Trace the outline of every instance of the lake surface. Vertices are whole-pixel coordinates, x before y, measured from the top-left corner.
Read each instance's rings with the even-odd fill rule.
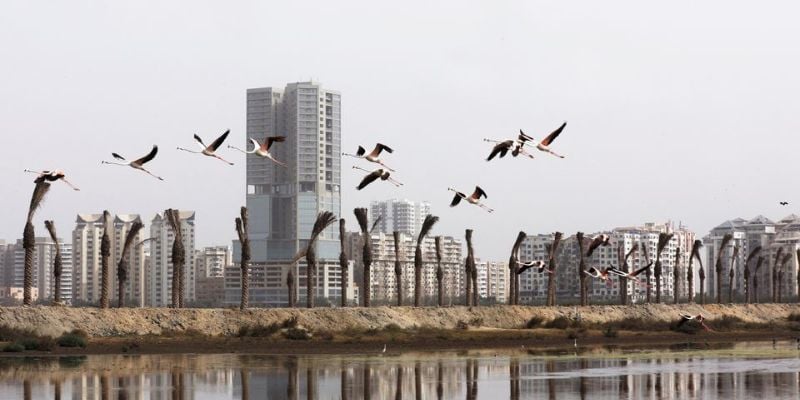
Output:
[[[687,399],[763,399],[800,397],[800,352],[794,342],[723,344],[686,344],[660,348],[638,349],[593,348],[547,353],[528,351],[523,348],[496,350],[394,353],[391,347],[386,354],[301,356],[209,355],[112,355],[76,357],[24,357],[0,358],[0,399],[301,399],[517,399],[538,398],[561,399]]]

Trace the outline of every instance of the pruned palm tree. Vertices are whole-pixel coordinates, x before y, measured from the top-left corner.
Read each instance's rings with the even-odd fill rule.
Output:
[[[128,256],[131,248],[136,240],[136,237],[141,229],[143,228],[143,224],[139,221],[135,221],[131,226],[128,232],[127,232],[121,255],[117,267],[118,289],[118,307],[120,308],[124,307],[125,289],[125,283],[127,282],[129,265]]]
[[[786,264],[790,261],[793,256],[791,253],[788,253],[783,256],[778,273],[778,287],[777,302],[783,302],[782,296],[784,287],[784,283],[783,279],[786,273]]]
[[[730,260],[729,277],[729,284],[728,293],[729,303],[734,303],[733,294],[734,288],[735,262],[738,256],[739,250],[739,246],[734,244],[733,252]]]
[[[656,286],[656,303],[661,303],[661,282],[662,270],[661,255],[664,249],[672,238],[673,234],[662,233],[659,234],[657,245],[656,260],[654,269],[654,273]]]
[[[680,256],[681,252],[679,246],[676,246],[676,250],[673,271],[673,304],[679,304],[680,283],[681,279],[680,278]]]
[[[169,209],[165,211],[165,216],[170,227],[173,233],[173,240],[171,257],[173,273],[172,282],[172,306],[175,308],[183,308],[183,287],[184,275],[183,271],[186,257],[182,233],[179,211],[174,209]]]
[[[243,310],[249,307],[249,265],[251,257],[251,251],[248,233],[248,209],[244,206],[240,208],[240,217],[235,219],[235,227],[239,241],[241,250],[240,261],[241,289],[240,306],[240,310]]]
[[[645,287],[646,293],[646,303],[651,303],[651,284],[652,268],[647,268],[645,271],[645,275],[646,283]],[[645,261],[645,265],[648,266],[652,265],[649,257],[648,248],[647,244],[642,244],[642,251]]]
[[[759,256],[757,260],[756,265],[753,272],[753,280],[754,302],[758,305],[760,298],[758,280],[759,270],[764,261],[765,260],[763,256]]]
[[[563,234],[560,232],[555,232],[554,239],[550,249],[548,267],[550,272],[548,275],[548,306],[556,306],[556,295],[557,261],[558,248]],[[517,288],[517,295],[519,295],[519,291]]]
[[[340,251],[339,261],[341,272],[341,307],[347,307],[347,296],[349,273],[349,260],[345,248],[346,226],[346,222],[344,218],[339,218]]]
[[[286,280],[288,291],[288,307],[292,308],[296,307],[297,297],[297,292],[295,288],[295,282],[294,271],[295,265],[293,264],[289,266]]]
[[[103,212],[103,224],[104,228],[100,246],[101,278],[101,285],[100,308],[109,308],[110,302],[110,298],[109,294],[110,288],[110,265],[111,245],[109,232],[110,214],[107,210]]]
[[[527,238],[526,232],[520,231],[512,247],[511,253],[508,264],[509,266],[509,283],[510,281],[508,304],[513,305],[517,304],[518,294],[518,287],[519,261],[519,250],[523,241]]]
[[[393,231],[394,247],[395,257],[394,266],[394,270],[396,281],[397,299],[397,306],[402,306],[403,302],[404,295],[402,281],[402,266],[400,258],[400,231]]]
[[[751,300],[750,281],[750,270],[749,266],[752,259],[756,257],[760,252],[763,246],[757,246],[753,248],[747,257],[744,264],[743,278],[745,303],[749,304]]]
[[[307,294],[307,308],[313,308],[315,304],[316,289],[317,283],[317,273],[316,242],[318,237],[326,228],[336,221],[336,218],[332,212],[328,211],[321,211],[318,215],[312,230],[311,235],[308,241],[306,248],[298,252],[292,261],[292,265],[301,258],[305,257],[307,264],[307,278],[306,282]],[[368,291],[369,288],[362,289]]]
[[[579,281],[580,299],[580,305],[584,306],[588,305],[588,290],[586,282],[588,275],[584,272],[586,269],[585,265],[584,234],[583,232],[577,232],[576,237],[579,253],[579,265],[577,271]]]
[[[51,185],[43,180],[37,180],[30,202],[23,236],[23,246],[25,254],[24,264],[23,299],[23,305],[30,306],[32,303],[32,298],[31,289],[33,285],[33,268],[35,245],[35,230],[32,222],[34,213],[41,205]]]
[[[702,240],[695,240],[693,243],[690,255],[689,264],[687,272],[688,296],[688,302],[691,303],[693,302],[694,294],[694,284],[693,286],[694,279],[693,262],[696,258],[700,264],[700,271],[702,271],[702,261],[700,258],[699,251],[702,246]],[[702,278],[700,283],[702,291],[703,282]],[[703,280],[704,278],[704,272],[703,274]]]
[[[442,307],[444,304],[444,271],[442,267],[442,236],[435,236],[435,245],[437,265],[435,274],[437,282],[437,303],[438,307]]]
[[[371,230],[370,230],[368,222],[368,210],[365,208],[355,208],[354,212],[362,234],[362,249],[363,273],[362,297],[364,307],[370,307],[371,299],[371,274],[372,252]],[[373,230],[379,219],[379,217],[373,225]]]
[[[47,230],[51,238],[54,243],[55,251],[53,262],[54,289],[53,294],[53,305],[60,305],[61,303],[60,299],[61,287],[62,263],[62,258],[60,246],[53,220],[46,220],[44,223]]]
[[[779,263],[781,259],[783,248],[779,247],[776,253],[775,258],[773,264],[771,277],[772,283],[772,303],[777,302],[777,296],[778,298],[777,290],[777,286],[778,276],[777,272],[779,267]]]
[[[423,289],[422,286],[422,264],[423,266],[422,242],[439,219],[438,217],[428,214],[425,218],[418,236],[416,245],[414,262],[415,274],[415,284],[414,303],[415,307],[419,307],[421,304],[421,298]]]
[[[474,259],[474,252],[472,242],[472,237],[473,229],[466,229],[465,233],[465,237],[467,245],[467,256],[465,262],[465,281],[466,285],[465,290],[465,303],[468,307],[473,305],[472,298],[472,292],[473,288],[472,283],[472,268],[475,262]]]
[[[639,247],[639,242],[634,242],[630,250],[625,254],[623,259],[621,263],[622,267],[621,268],[624,273],[627,273],[629,270],[631,265],[629,261],[634,252],[638,251]],[[620,277],[620,303],[625,306],[628,302],[627,293],[628,283],[628,279],[625,277]],[[622,249],[620,245],[620,252]]]
[[[717,304],[722,304],[722,281],[723,277],[722,254],[724,250],[727,245],[733,238],[732,234],[729,233],[724,235],[721,241],[715,264],[716,280],[716,290]]]
[[[479,306],[479,294],[477,280],[477,269],[475,261],[473,244],[472,243],[472,237],[473,229],[466,229],[466,235],[468,250],[468,254],[466,262],[466,267],[467,273],[466,278],[468,283],[467,287],[472,289],[471,298],[470,300],[470,293],[467,294],[467,303],[473,306]]]

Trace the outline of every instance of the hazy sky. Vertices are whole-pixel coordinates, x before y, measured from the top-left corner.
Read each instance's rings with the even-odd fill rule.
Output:
[[[233,218],[244,201],[244,157],[225,148],[219,153],[238,162],[233,168],[212,159],[176,151],[175,146],[192,146],[193,132],[209,139],[230,128],[232,144],[244,144],[245,89],[313,79],[342,92],[343,148],[349,151],[381,141],[397,150],[385,158],[406,185],[399,189],[379,182],[358,193],[354,188],[361,176],[348,158],[343,161],[343,213],[352,221],[352,209],[373,200],[396,197],[430,201],[441,222],[434,232],[461,236],[465,227],[474,228],[477,256],[504,259],[519,229],[532,233],[591,231],[652,221],[679,220],[702,235],[725,219],[763,214],[776,219],[795,211],[797,206],[779,207],[778,200],[800,201],[800,187],[794,183],[800,121],[800,6],[796,2],[706,1],[643,2],[639,1],[486,1],[331,2],[97,1],[41,2],[6,0],[0,6],[0,117],[4,150],[0,165],[5,189],[0,200],[0,237],[11,240],[21,237],[33,179],[23,168],[62,168],[83,191],[74,192],[56,183],[37,218],[36,232],[44,235],[43,218],[54,218],[61,235],[68,238],[78,212],[141,213],[147,220],[167,207],[197,210],[198,245],[227,244],[235,237]],[[480,139],[513,137],[520,127],[539,139],[566,120],[568,126],[552,147],[568,158],[506,159],[484,162],[491,146]],[[162,150],[149,167],[167,179],[162,183],[134,170],[99,165],[113,150],[134,159],[146,153],[154,143]],[[494,215],[468,204],[449,209],[448,185],[470,192],[476,183],[486,189]]]

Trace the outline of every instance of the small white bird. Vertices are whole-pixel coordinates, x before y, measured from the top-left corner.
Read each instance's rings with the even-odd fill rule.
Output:
[[[544,139],[540,142],[537,143],[535,147],[540,151],[549,153],[560,158],[565,158],[564,156],[556,153],[549,148],[549,146],[560,134],[566,126],[566,121],[561,126],[551,133]],[[536,141],[531,137],[527,135],[520,129],[520,141],[524,146],[527,142],[536,143]]]
[[[476,186],[474,192],[468,197],[463,193],[456,190],[452,188],[448,188],[449,191],[455,192],[455,196],[451,202],[450,207],[454,207],[460,203],[462,199],[466,200],[468,203],[476,205],[486,210],[490,213],[494,211],[494,210],[484,205],[480,202],[481,197],[488,198],[485,192],[478,186]]]
[[[385,343],[381,352],[382,353],[386,353],[387,347],[387,346]]]
[[[284,142],[286,138],[285,136],[270,136],[265,138],[264,142],[260,143],[256,140],[252,138],[249,139],[252,143],[254,147],[252,151],[246,151],[234,146],[228,145],[227,148],[232,148],[247,154],[254,154],[260,157],[267,158],[280,165],[284,167],[288,167],[285,163],[281,162],[274,158],[270,151],[269,151],[274,143],[279,142]]]
[[[154,145],[151,151],[145,156],[133,161],[125,163],[112,162],[106,161],[101,161],[101,164],[107,164],[121,166],[128,166],[142,171],[160,180],[163,180],[163,178],[155,175],[150,172],[143,167],[144,164],[154,159],[158,151],[158,146]],[[117,153],[112,153],[112,156],[116,159],[123,161],[127,161],[126,159]]]
[[[225,140],[230,132],[230,130],[226,130],[223,134],[211,143],[210,145],[206,146],[200,137],[196,134],[194,134],[194,138],[196,142],[200,147],[202,151],[194,151],[180,147],[176,149],[188,152],[198,154],[202,154],[207,156],[216,158],[230,165],[234,165],[233,163],[226,160],[222,158],[215,153],[218,148]]]
[[[75,186],[68,181],[65,177],[65,173],[61,170],[56,169],[51,171],[46,170],[44,171],[35,171],[26,169],[25,172],[39,174],[34,181],[36,183],[43,182],[41,181],[53,182],[58,180],[62,181],[75,191],[81,190]]]
[[[342,153],[342,155],[357,158],[362,158],[368,161],[379,164],[391,172],[395,170],[387,166],[379,159],[379,156],[383,150],[389,153],[393,153],[393,149],[387,146],[380,143],[377,143],[375,147],[370,154],[366,154],[365,148],[359,145],[356,154]]]

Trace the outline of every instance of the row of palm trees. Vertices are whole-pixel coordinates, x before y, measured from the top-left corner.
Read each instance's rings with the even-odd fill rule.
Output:
[[[31,294],[35,235],[32,220],[49,189],[50,183],[42,181],[36,183],[30,203],[23,236],[25,254],[23,305],[32,304]],[[171,258],[173,266],[172,289],[172,307],[184,308],[185,250],[183,244],[179,213],[174,209],[167,209],[164,215],[174,234]],[[314,308],[317,273],[316,242],[320,234],[337,220],[333,213],[325,211],[318,214],[306,247],[295,256],[293,263],[305,257],[307,264],[306,307]],[[363,285],[361,304],[368,308],[371,304],[370,291],[370,270],[372,262],[371,234],[381,218],[369,224],[367,208],[355,208],[354,212],[362,237]],[[241,207],[240,216],[235,219],[235,226],[241,247],[240,267],[241,273],[241,310],[249,307],[249,268],[251,257],[250,242],[248,236],[248,213],[246,207]],[[735,262],[740,247],[734,246],[727,271],[724,270],[722,252],[734,237],[727,233],[722,239],[715,265],[716,279],[716,303],[723,303],[723,278],[728,277],[728,302],[734,301]],[[422,244],[440,218],[427,214],[417,237],[414,259],[414,307],[422,304],[423,253]],[[519,305],[521,274],[532,269],[528,266],[520,268],[520,247],[528,235],[520,230],[513,244],[508,264],[510,274],[507,304]],[[101,240],[101,285],[100,308],[109,308],[109,292],[111,243],[109,233],[110,213],[104,210],[103,217],[104,230]],[[124,307],[125,285],[128,279],[128,255],[138,233],[144,226],[138,220],[129,228],[117,267],[118,287],[118,307]],[[747,255],[744,268],[744,296],[747,303],[751,301],[751,292],[755,293],[754,301],[758,302],[758,273],[765,260],[758,245]],[[467,254],[465,264],[465,303],[469,306],[478,305],[477,275],[471,229],[466,229]],[[546,305],[556,305],[557,257],[563,234],[555,231],[552,243],[547,244],[545,268],[548,275]],[[697,239],[693,244],[685,277],[689,303],[694,302],[693,266],[695,259],[699,263],[700,303],[705,304],[705,275],[699,253],[703,243]],[[785,266],[792,257],[791,253],[783,254],[783,248],[779,248],[774,259],[772,275],[772,302],[782,301],[782,289]],[[576,237],[580,256],[577,270],[581,305],[589,305],[585,257],[587,241],[583,232],[577,232]],[[660,232],[657,244],[655,265],[652,269],[655,279],[655,302],[660,304],[662,291],[662,253],[674,235]],[[53,264],[54,286],[53,303],[60,304],[62,261],[54,223],[48,220],[45,225],[51,238],[57,244]],[[339,221],[340,245],[340,265],[342,269],[341,305],[345,307],[349,267],[349,258],[345,250],[345,221],[343,217]],[[436,260],[437,305],[444,306],[444,272],[442,266],[442,237],[435,237]],[[404,297],[399,249],[400,233],[394,231],[397,305],[402,307]],[[681,281],[679,264],[681,250],[676,248],[673,272],[674,292],[673,302],[677,303]],[[635,244],[625,255],[620,247],[617,251],[619,268],[626,273],[632,267],[629,262],[633,253],[639,250],[639,244]],[[295,307],[297,302],[294,268],[290,268],[287,277],[289,307]],[[647,266],[652,265],[645,245],[641,249]],[[620,290],[620,304],[627,304],[627,290]],[[651,303],[651,285],[646,285],[646,301]],[[620,285],[626,287],[627,278],[619,277]],[[646,281],[650,282],[651,268],[646,269]],[[755,258],[756,262],[753,272],[748,267]],[[800,289],[800,273],[796,282]]]

